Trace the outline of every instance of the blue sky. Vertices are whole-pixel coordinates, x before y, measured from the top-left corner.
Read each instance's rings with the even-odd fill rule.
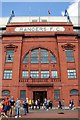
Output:
[[[10,16],[11,12],[11,10],[14,10],[15,12],[15,16],[48,16],[48,10],[50,10],[51,16],[61,16],[61,12],[68,8],[68,6],[72,3],[68,2],[2,2],[2,16]]]

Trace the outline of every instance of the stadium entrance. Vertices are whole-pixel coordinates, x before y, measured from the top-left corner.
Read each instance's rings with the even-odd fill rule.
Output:
[[[33,97],[34,101],[40,99],[41,103],[43,103],[45,98],[47,98],[47,91],[33,91]]]

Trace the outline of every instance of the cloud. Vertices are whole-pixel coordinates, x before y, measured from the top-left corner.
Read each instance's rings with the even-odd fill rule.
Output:
[[[74,26],[78,26],[79,25],[80,27],[80,22],[79,24],[80,18],[80,12],[79,14],[80,8],[80,0],[75,0],[72,2],[70,2],[70,4],[68,8],[67,7],[67,11],[69,15],[70,19]],[[63,17],[65,13],[65,12],[63,10],[61,13]]]
[[[72,3],[68,8],[67,10],[70,16],[78,16],[78,15],[79,7],[78,9],[79,5],[78,7],[79,3],[77,0],[76,2]]]
[[[67,9],[67,10],[69,14],[69,16],[78,16],[79,15],[78,11],[79,13],[79,4],[80,0],[75,0],[72,2],[71,3]],[[62,16],[64,16],[64,11],[61,12]]]

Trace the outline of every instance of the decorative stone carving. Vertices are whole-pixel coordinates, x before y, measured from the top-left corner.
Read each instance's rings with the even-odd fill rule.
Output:
[[[67,49],[71,49],[75,50],[75,45],[68,43],[66,44],[65,44],[61,46],[63,49],[63,50]]]
[[[14,49],[15,53],[16,51],[18,47],[18,46],[11,44],[4,46],[5,52],[7,48],[8,49]]]

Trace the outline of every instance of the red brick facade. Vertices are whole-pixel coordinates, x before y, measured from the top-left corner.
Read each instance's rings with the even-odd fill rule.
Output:
[[[54,97],[54,92],[55,90],[59,90],[60,92],[60,97],[61,101],[63,98],[65,101],[65,105],[68,106],[69,102],[69,100],[74,99],[75,105],[78,106],[78,94],[71,95],[70,92],[72,90],[78,90],[78,43],[77,34],[73,31],[73,27],[71,23],[25,23],[11,23],[13,24],[8,24],[6,28],[6,32],[2,35],[2,63],[3,67],[2,78],[2,90],[9,90],[12,97],[12,94],[16,100],[19,96],[20,98],[20,90],[26,90],[26,97],[28,97],[30,99],[34,99],[35,97],[35,90],[37,94],[41,93],[41,95],[46,94],[44,97],[47,97],[47,99],[51,99],[56,107],[57,105],[57,101]],[[31,51],[37,49],[39,54],[38,57],[40,61],[40,50],[43,49],[47,50],[48,52],[48,57],[50,56],[50,52],[55,55],[56,59],[56,63],[48,63],[44,64],[38,63],[34,64],[30,63],[30,61]],[[16,27],[29,27],[32,26],[57,26],[61,26],[65,28],[65,31],[40,31],[24,32],[20,32],[14,31]],[[49,78],[41,78],[40,75],[42,73],[39,73],[39,78],[31,78],[30,75],[30,71],[32,70],[42,71],[48,70],[50,73],[50,74]],[[69,49],[73,50],[74,60],[74,62],[67,62],[66,57],[65,49]],[[13,62],[5,62],[6,58],[6,54],[7,50],[14,50],[14,58]],[[12,80],[4,79],[4,70],[12,70]],[[76,78],[68,78],[68,70],[76,70]],[[51,76],[51,71],[53,70],[57,70],[58,74],[58,78],[52,78]],[[26,70],[28,71],[29,77],[25,79],[22,78],[22,73],[23,69],[24,71]],[[28,63],[24,64],[23,61],[25,57],[26,53],[27,54],[29,53]],[[43,96],[39,96],[38,96],[39,98]]]

